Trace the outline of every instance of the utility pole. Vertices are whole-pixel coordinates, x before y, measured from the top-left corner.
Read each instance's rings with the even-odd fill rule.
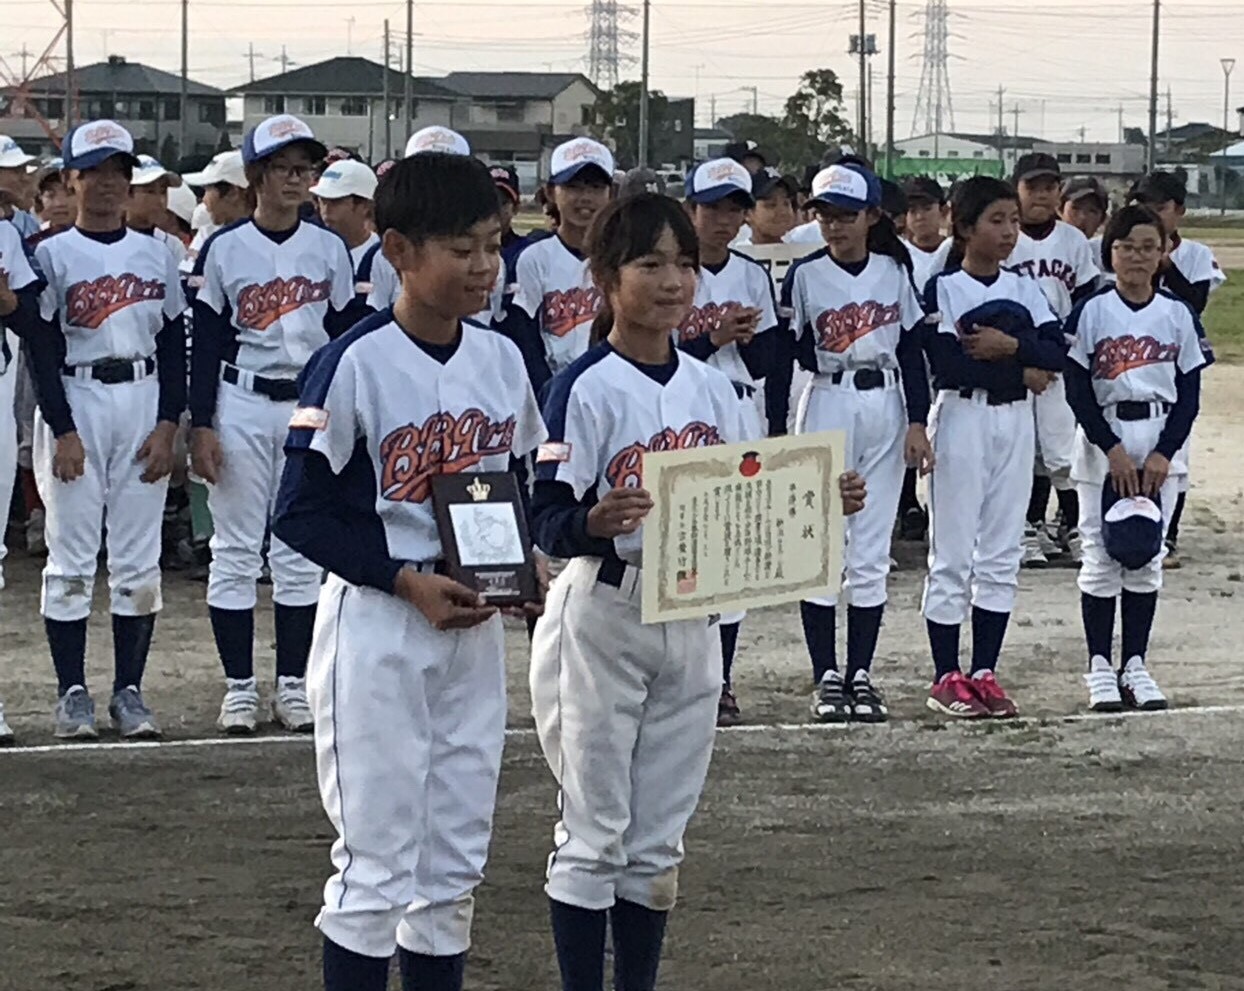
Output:
[[[281,63],[282,74],[287,73],[289,65],[295,64],[291,58],[287,55],[286,46],[282,44],[282,49],[281,54],[277,60]]]
[[[759,114],[758,98],[758,87],[754,86],[741,88],[745,91],[750,91],[752,95],[751,110],[752,114],[755,116]]]
[[[181,66],[178,151],[179,157],[184,157],[188,154],[187,137],[188,115],[188,14],[189,0],[181,0]],[[167,163],[168,167],[175,167],[176,163]]]
[[[21,50],[12,54],[16,57],[20,57],[22,66],[21,75],[21,81],[26,81],[28,74],[28,62],[30,57],[33,53],[29,51],[27,45],[23,44]]]
[[[1019,155],[1019,130],[1020,128],[1019,119],[1022,112],[1017,102],[1012,108],[1013,122],[1013,131],[1012,140],[1014,156],[1015,160],[1018,161]]]
[[[716,94],[710,94],[710,117],[709,128],[715,128],[717,119],[716,110]]]
[[[73,47],[74,30],[73,11],[73,0],[64,0],[64,8],[66,31],[66,87],[65,110],[65,131],[72,127],[76,120],[74,71],[75,69]]]
[[[249,65],[249,78],[251,82],[255,82],[255,58],[263,58],[263,53],[256,53],[253,42],[248,44],[248,52],[243,55],[247,58]]]
[[[403,101],[403,110],[405,126],[405,140],[408,140],[413,132],[413,71],[414,0],[406,0],[406,73],[404,78]]]
[[[887,79],[886,139],[885,172],[887,178],[893,178],[895,95],[896,26],[896,0],[889,0],[888,10],[889,24]]]
[[[1173,116],[1171,87],[1168,85],[1166,92],[1166,130],[1164,142],[1164,151],[1168,157],[1170,153],[1171,133],[1173,126]]]
[[[1224,137],[1230,133],[1229,120],[1230,88],[1229,84],[1230,76],[1236,62],[1235,58],[1221,58],[1220,62],[1224,75],[1224,89],[1223,122]],[[1227,192],[1227,176],[1229,172],[1226,166],[1226,162],[1228,145],[1222,150],[1223,164],[1221,171],[1221,182],[1220,215],[1225,217]]]
[[[1003,114],[1004,112],[1003,101],[1005,91],[1003,87],[999,86],[997,92],[998,99],[997,106],[998,115],[997,128],[997,137],[998,159],[1000,163],[1004,163],[1004,129]]]
[[[384,52],[382,80],[384,151],[384,158],[388,159],[391,155],[392,144],[391,127],[390,67],[390,24],[387,18],[383,22],[384,33],[383,38]]]
[[[873,95],[873,71],[871,61],[867,65],[867,124],[866,147],[869,151],[867,153],[870,160],[874,157],[871,150],[874,146],[873,137],[874,106]]]
[[[1158,70],[1160,27],[1160,0],[1153,0],[1149,103],[1148,110],[1148,129],[1147,170],[1152,171],[1155,167],[1158,88]],[[1169,124],[1168,122],[1167,139],[1169,145]]]
[[[1117,108],[1118,122],[1118,140],[1121,145],[1125,140],[1124,115],[1124,109],[1121,103]]]
[[[1086,135],[1086,128],[1083,124],[1078,128],[1079,140],[1081,144],[1085,143]]]
[[[867,108],[866,104],[867,86],[867,46],[865,41],[866,19],[865,0],[859,0],[859,33],[858,37],[859,79],[859,100],[857,129],[858,141],[865,143],[864,153],[867,154]]]
[[[650,38],[650,0],[644,0],[643,5],[641,50],[641,80],[637,161],[638,167],[647,167],[649,163],[649,60]]]
[[[352,16],[345,19],[345,21],[347,28],[347,55],[352,55],[352,33],[356,18]]]

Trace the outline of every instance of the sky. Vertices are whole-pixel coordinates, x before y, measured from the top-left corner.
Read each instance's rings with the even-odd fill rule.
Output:
[[[1148,0],[1044,0],[950,0],[950,84],[955,130],[988,132],[996,128],[999,86],[1008,134],[1019,109],[1019,132],[1053,140],[1118,140],[1120,108],[1125,126],[1146,126],[1152,5]],[[698,97],[698,124],[708,125],[713,99],[719,116],[750,109],[755,86],[761,112],[777,112],[805,69],[832,68],[846,81],[848,119],[854,121],[858,68],[846,51],[849,34],[858,30],[858,3],[817,0],[653,0],[651,7],[651,86],[672,95]],[[247,81],[249,46],[255,46],[257,77],[279,73],[282,50],[293,64],[305,65],[346,52],[381,59],[384,18],[389,18],[396,46],[405,28],[405,6],[388,0],[189,0],[190,78],[225,88]],[[415,74],[435,76],[458,69],[586,70],[586,0],[415,0]],[[1224,80],[1219,58],[1239,57],[1241,71],[1232,77],[1231,128],[1236,126],[1234,106],[1244,105],[1244,4],[1227,0],[1162,0],[1160,129],[1164,125],[1169,87],[1173,122],[1223,121]],[[180,66],[180,0],[76,0],[75,59],[82,65],[116,53],[175,72]],[[897,5],[896,138],[925,131],[913,118],[922,65],[924,0],[900,0]],[[42,53],[61,22],[50,0],[0,0],[4,37],[0,42],[0,71],[21,72],[21,50]],[[865,0],[867,33],[875,33],[883,54],[873,59],[874,140],[883,138],[888,8],[884,0]],[[638,66],[623,69],[623,78],[638,78]],[[637,16],[624,26],[639,31]]]

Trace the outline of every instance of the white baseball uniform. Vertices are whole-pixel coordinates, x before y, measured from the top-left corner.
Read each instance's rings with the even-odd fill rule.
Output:
[[[903,242],[911,257],[913,265],[913,282],[921,294],[932,277],[943,271],[953,242],[953,238],[945,238],[938,247],[930,251],[923,250],[904,237]]]
[[[603,296],[593,282],[586,258],[556,235],[531,244],[519,254],[515,266],[515,288],[513,303],[537,325],[547,364],[553,375],[567,367],[587,350],[591,325],[603,302]]]
[[[356,953],[385,958],[399,946],[415,953],[450,957],[469,947],[474,894],[487,856],[506,718],[503,630],[499,615],[469,630],[437,631],[414,606],[392,595],[393,581],[403,565],[431,574],[444,559],[430,495],[433,474],[508,471],[512,460],[534,450],[546,434],[527,378],[509,373],[522,365],[516,347],[498,333],[464,324],[458,344],[434,348],[411,338],[384,311],[370,317],[316,355],[307,369],[288,438],[289,461],[274,529],[332,573],[323,587],[307,674],[309,698],[314,712],[317,765],[322,801],[338,835],[331,854],[337,872],[327,882],[317,925],[330,940]]]
[[[546,892],[556,901],[593,910],[607,909],[619,898],[662,912],[675,903],[683,834],[704,785],[712,749],[722,676],[718,639],[704,619],[645,625],[640,622],[642,529],[610,540],[586,537],[583,520],[589,508],[614,487],[641,487],[644,452],[704,446],[741,440],[745,435],[735,391],[726,376],[676,349],[667,366],[640,366],[604,343],[593,348],[551,382],[543,410],[550,439],[538,449],[532,515],[537,542],[550,555],[572,559],[555,582],[534,633],[530,676],[533,713],[543,753],[561,788],[560,820],[555,829],[555,853],[550,857]]]
[[[1157,446],[1177,397],[1177,378],[1212,364],[1213,354],[1190,307],[1173,295],[1160,291],[1143,308],[1127,302],[1112,288],[1083,301],[1073,311],[1064,329],[1073,338],[1068,358],[1086,372],[1091,381],[1093,399],[1101,416],[1094,438],[1102,443],[1121,442],[1139,469]],[[1072,476],[1080,498],[1080,530],[1083,554],[1078,583],[1082,592],[1099,597],[1115,597],[1123,590],[1144,593],[1158,591],[1162,581],[1161,555],[1138,570],[1128,570],[1108,555],[1102,543],[1102,487],[1110,469],[1104,450],[1088,436],[1091,429],[1082,422],[1077,430]],[[1181,452],[1170,452],[1170,473],[1159,494],[1164,527],[1169,523],[1179,493],[1180,480],[1188,471]]]

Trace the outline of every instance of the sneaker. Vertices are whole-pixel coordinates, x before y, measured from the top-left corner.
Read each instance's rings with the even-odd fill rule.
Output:
[[[62,739],[96,739],[98,735],[95,717],[95,705],[84,686],[72,686],[64,695],[59,698],[54,713],[55,727],[54,732],[56,737]]]
[[[1143,711],[1160,711],[1168,708],[1168,702],[1158,686],[1146,669],[1143,659],[1137,656],[1130,659],[1119,676],[1119,686],[1123,701],[1128,707]]]
[[[811,707],[812,715],[819,721],[825,723],[840,723],[848,721],[851,717],[851,700],[847,693],[842,675],[835,671],[829,671],[823,677],[814,693]]]
[[[850,686],[851,714],[853,720],[866,723],[882,723],[888,721],[888,709],[883,693],[873,685],[867,671],[856,671]]]
[[[1089,690],[1089,709],[1095,712],[1120,712],[1124,708],[1119,686],[1119,678],[1108,659],[1098,655],[1091,658],[1089,670],[1084,676],[1084,680]]]
[[[993,672],[988,670],[974,674],[970,680],[973,688],[991,717],[996,718],[1015,718],[1018,714],[1018,708],[1002,688]]]
[[[229,735],[250,735],[256,732],[259,718],[260,702],[256,679],[252,677],[247,679],[227,679],[227,689],[222,702],[217,724],[219,730]]]
[[[1182,566],[1182,562],[1178,555],[1176,542],[1171,540],[1165,540],[1165,555],[1162,562],[1162,566],[1164,570],[1179,570]]]
[[[3,703],[0,703],[0,746],[7,746],[12,745],[15,741],[15,734],[5,719]]]
[[[1047,560],[1058,558],[1064,555],[1064,549],[1056,538],[1050,531],[1049,526],[1045,523],[1039,523],[1034,528],[1038,544],[1041,552]]]
[[[911,506],[903,514],[900,520],[899,530],[901,539],[909,541],[922,541],[925,537],[928,525],[928,516],[924,509],[917,506]]]
[[[1048,565],[1048,559],[1042,549],[1036,527],[1026,523],[1023,536],[1021,566],[1029,568],[1040,568]]]
[[[307,696],[305,679],[287,676],[283,676],[278,679],[276,695],[272,701],[272,712],[274,720],[290,732],[310,732],[314,726],[314,719]]]
[[[1078,565],[1082,562],[1082,540],[1077,528],[1072,528],[1066,532],[1065,542],[1066,552],[1072,562]]]
[[[926,705],[930,710],[952,717],[967,719],[988,717],[990,713],[983,703],[970,682],[961,672],[956,671],[947,674],[933,684]]]
[[[153,714],[144,701],[140,691],[135,686],[128,686],[115,693],[111,700],[108,711],[113,724],[122,739],[157,739],[162,735]]]
[[[741,711],[735,695],[729,687],[723,687],[720,695],[717,718],[717,726],[721,727],[737,725],[741,723]]]

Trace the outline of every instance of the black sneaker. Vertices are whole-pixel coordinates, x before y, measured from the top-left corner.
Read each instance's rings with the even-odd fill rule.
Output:
[[[888,710],[883,693],[872,684],[868,673],[864,671],[857,671],[849,688],[851,701],[851,715],[853,720],[866,723],[882,723],[888,721]]]
[[[919,506],[910,506],[901,516],[899,531],[901,539],[908,541],[921,541],[925,539],[928,525],[928,513]]]
[[[723,687],[720,697],[717,718],[717,727],[735,726],[742,722],[741,711],[734,693],[729,687]]]
[[[814,692],[811,707],[812,715],[819,721],[825,723],[840,723],[849,721],[851,717],[851,700],[847,692],[841,675],[834,670],[826,673]]]

